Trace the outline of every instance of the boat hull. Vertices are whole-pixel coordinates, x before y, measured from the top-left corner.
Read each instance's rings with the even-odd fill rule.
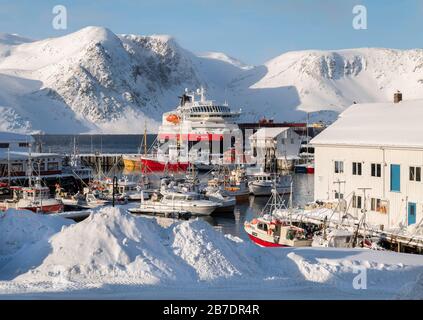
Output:
[[[255,196],[270,196],[272,193],[272,186],[270,185],[260,185],[253,183],[252,182],[249,186],[250,193],[251,193]],[[285,187],[281,186],[276,188],[277,192],[280,194],[289,194],[290,192],[290,187]]]
[[[248,235],[250,239],[251,240],[258,245],[264,247],[288,247],[283,245],[282,245],[278,243],[270,242],[252,235],[253,234],[248,233]]]
[[[162,172],[166,170],[169,171],[183,171],[183,172],[187,171],[187,170],[189,166],[189,162],[162,162],[158,160],[151,158],[147,158],[141,157],[140,160],[140,167],[147,170],[155,172]]]
[[[4,211],[11,208],[19,210],[28,210],[33,212],[36,213],[50,214],[63,212],[64,210],[64,205],[62,204],[53,204],[51,205],[44,205],[36,207],[29,207],[9,206],[2,206],[0,207],[0,211]]]

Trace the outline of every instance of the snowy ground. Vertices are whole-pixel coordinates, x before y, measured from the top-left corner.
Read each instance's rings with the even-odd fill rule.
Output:
[[[404,298],[423,299],[423,256],[356,249],[305,248],[301,249],[265,249],[217,231],[204,221],[198,220],[175,222],[133,216],[118,208],[103,208],[82,222],[74,223],[61,217],[41,216],[26,212],[8,211],[0,217],[0,299],[20,298],[25,299],[41,298],[126,299],[134,298],[147,299],[391,299]],[[357,290],[353,285],[357,281],[368,288]]]

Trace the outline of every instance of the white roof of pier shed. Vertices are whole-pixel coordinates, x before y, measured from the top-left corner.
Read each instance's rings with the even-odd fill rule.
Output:
[[[335,145],[387,147],[392,147],[423,148],[423,100],[410,100],[397,103],[377,103],[355,104],[351,106],[339,115],[339,119],[323,131],[310,142],[314,145]]]
[[[261,128],[257,130],[254,134],[249,137],[249,139],[255,139],[260,140],[271,139],[275,138],[281,134],[282,133],[289,130],[291,128],[287,127],[264,127],[266,128]]]

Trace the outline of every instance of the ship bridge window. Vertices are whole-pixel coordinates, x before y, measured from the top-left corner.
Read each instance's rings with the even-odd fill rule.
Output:
[[[9,148],[9,143],[0,143],[0,148],[4,148],[5,149]]]
[[[261,223],[258,224],[258,229],[262,230],[266,232],[268,231],[268,227],[267,224]]]

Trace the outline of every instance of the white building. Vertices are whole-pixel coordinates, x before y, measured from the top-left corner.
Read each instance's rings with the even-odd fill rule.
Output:
[[[355,104],[342,113],[337,121],[316,137],[311,142],[315,147],[315,200],[331,202],[339,197],[344,198],[349,205],[348,212],[357,217],[361,217],[363,208],[365,203],[367,210],[367,222],[374,225],[379,225],[387,228],[418,223],[423,219],[423,179],[422,175],[423,159],[423,100],[394,103]],[[364,191],[360,188],[371,188],[366,190],[366,199],[364,199]]]
[[[251,149],[258,164],[263,164],[265,160],[269,160],[276,158],[278,162],[278,167],[281,169],[289,169],[292,165],[294,161],[299,159],[299,153],[301,146],[302,138],[291,127],[266,127],[260,129],[249,137]]]
[[[63,157],[58,154],[50,153],[36,153],[34,152],[28,153],[34,143],[34,139],[29,135],[18,134],[6,132],[0,132],[0,180],[8,179],[10,177],[24,177],[29,173],[28,159],[31,154],[32,164],[32,171],[43,176],[46,175],[61,174],[62,168]]]

